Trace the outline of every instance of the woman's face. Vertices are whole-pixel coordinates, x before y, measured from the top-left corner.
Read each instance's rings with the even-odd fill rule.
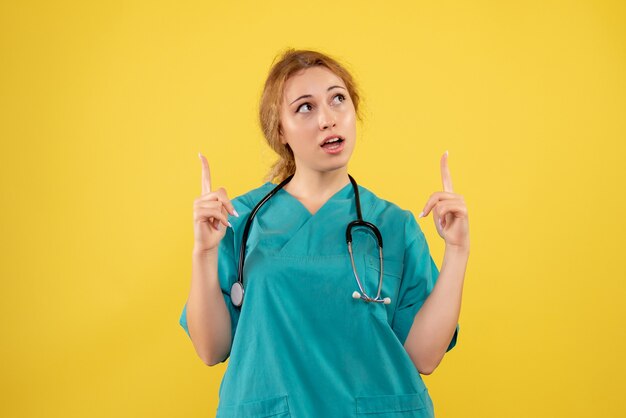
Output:
[[[352,101],[343,80],[323,65],[305,69],[293,75],[286,81],[281,109],[281,142],[290,146],[294,154],[297,169],[307,168],[315,171],[327,172],[346,166],[355,146],[356,134],[356,113]],[[323,146],[328,137],[339,136],[342,140],[333,144]]]

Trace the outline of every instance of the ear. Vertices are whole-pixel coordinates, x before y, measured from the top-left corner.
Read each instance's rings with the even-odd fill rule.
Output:
[[[287,144],[287,142],[284,137],[283,133],[282,128],[283,127],[279,126],[279,135],[280,141],[283,145],[286,144]]]

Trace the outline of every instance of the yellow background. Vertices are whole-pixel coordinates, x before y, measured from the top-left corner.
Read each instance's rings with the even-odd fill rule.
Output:
[[[1,263],[2,322],[0,415],[4,417],[213,417],[225,364],[209,368],[200,361],[178,320],[189,289],[193,240],[192,204],[201,191],[199,150],[210,159],[214,187],[224,186],[232,198],[260,185],[274,156],[264,142],[257,122],[258,97],[273,58],[287,47],[319,49],[338,58],[350,68],[362,88],[367,121],[357,127],[359,141],[348,170],[359,182],[382,197],[418,214],[431,193],[442,189],[438,159],[447,148],[455,192],[465,196],[470,218],[471,253],[465,282],[458,343],[432,375],[424,376],[439,417],[626,417],[625,250],[626,7],[623,1],[541,1],[521,2],[471,1],[443,2],[133,2],[1,2],[0,11]],[[439,267],[445,249],[430,216],[419,221]]]

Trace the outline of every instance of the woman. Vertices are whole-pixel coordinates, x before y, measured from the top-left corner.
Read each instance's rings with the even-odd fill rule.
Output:
[[[202,195],[194,203],[195,241],[190,294],[180,319],[198,354],[208,366],[231,359],[219,389],[218,417],[434,417],[432,401],[419,373],[430,374],[456,342],[463,281],[469,251],[468,214],[461,196],[453,193],[445,153],[441,161],[444,192],[433,193],[423,209],[426,217],[432,210],[439,235],[447,242],[441,275],[430,255],[427,242],[412,213],[374,195],[348,175],[347,166],[355,145],[359,95],[351,75],[334,59],[315,51],[288,50],[270,71],[260,103],[261,128],[269,144],[280,156],[265,184],[230,201],[224,188],[212,190],[208,162],[201,156],[203,171]],[[362,225],[351,229],[352,246],[346,244],[346,226],[360,216],[379,228],[384,250],[382,266],[376,233]],[[273,190],[274,194],[258,209],[249,227],[247,241],[243,243],[246,222],[257,205]],[[243,271],[243,294],[237,283],[241,245],[246,247]],[[269,181],[278,179],[279,186]]]

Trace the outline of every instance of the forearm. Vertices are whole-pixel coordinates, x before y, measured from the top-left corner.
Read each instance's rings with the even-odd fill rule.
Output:
[[[404,346],[416,367],[422,374],[430,374],[438,365],[445,354],[456,328],[459,319],[464,278],[470,250],[453,246],[446,246],[443,260],[438,279],[432,291],[416,315],[406,340]]]
[[[208,365],[213,365],[218,363],[226,357],[231,347],[231,335],[230,316],[224,300],[218,280],[217,255],[217,250],[210,252],[200,252],[194,251],[192,255],[192,275],[190,291],[187,303],[187,322],[189,333],[196,351],[200,358]]]

